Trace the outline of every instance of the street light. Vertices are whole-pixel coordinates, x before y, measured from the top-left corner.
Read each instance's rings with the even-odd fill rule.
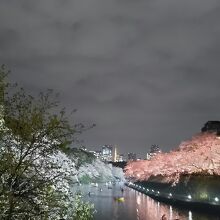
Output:
[[[190,195],[186,196],[189,198],[187,199],[192,199],[192,196]]]
[[[214,198],[215,202],[219,202],[219,198],[217,197]]]

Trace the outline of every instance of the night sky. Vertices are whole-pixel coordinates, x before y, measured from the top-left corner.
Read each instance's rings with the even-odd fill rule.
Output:
[[[96,123],[97,126],[83,134],[81,138],[89,149],[106,144],[117,145],[121,153],[134,152],[144,155],[152,144],[158,144],[164,152],[174,148],[182,141],[199,132],[204,123],[209,120],[220,120],[220,0],[66,0],[21,0],[17,1],[0,0],[0,64],[6,64],[11,71],[10,80],[18,83],[29,91],[34,93],[50,88],[59,92],[62,105],[69,109],[79,109],[71,120],[88,124]]]

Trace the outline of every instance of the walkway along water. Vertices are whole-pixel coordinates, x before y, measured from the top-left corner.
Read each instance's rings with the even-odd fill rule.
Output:
[[[151,181],[142,181],[133,183],[128,181],[127,185],[152,197],[160,201],[168,202],[168,203],[176,205],[182,205],[187,206],[190,208],[194,208],[219,213],[220,207],[220,190],[219,186],[220,182],[220,177],[203,175],[194,175],[189,176],[182,176],[180,180],[177,184],[173,185],[171,183],[167,183],[162,181],[157,177],[152,178]]]

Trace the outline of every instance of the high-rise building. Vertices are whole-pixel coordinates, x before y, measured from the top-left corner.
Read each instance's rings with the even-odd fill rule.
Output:
[[[128,161],[135,161],[137,158],[135,153],[128,153]]]
[[[104,145],[102,148],[102,160],[105,161],[112,161],[113,157],[112,159],[113,153],[113,147],[109,145]]]
[[[153,144],[150,149],[149,153],[147,153],[147,155],[146,159],[149,160],[153,157],[159,153],[161,153],[161,150],[158,145],[154,144]]]

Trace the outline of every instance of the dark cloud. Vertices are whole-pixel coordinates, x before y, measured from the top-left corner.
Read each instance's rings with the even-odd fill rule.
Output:
[[[114,144],[119,146],[119,150],[123,153],[130,151],[145,153],[151,144],[158,144],[165,150],[173,149],[181,141],[198,132],[204,123],[208,120],[218,120],[220,107],[219,97],[220,65],[219,59],[220,51],[220,2],[216,0],[188,0],[184,1],[168,0],[80,0],[64,1],[60,0],[16,1],[0,0],[0,62],[6,64],[12,70],[11,79],[20,83],[29,90],[34,92],[51,87],[61,93],[62,105],[79,109],[75,120],[87,123],[96,123],[97,127],[81,136],[88,146],[99,146],[103,144]]]

